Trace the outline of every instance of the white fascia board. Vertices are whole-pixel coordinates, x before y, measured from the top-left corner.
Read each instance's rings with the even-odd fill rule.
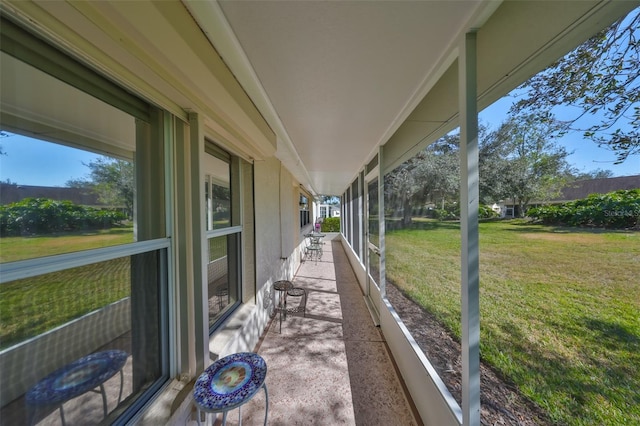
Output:
[[[276,158],[277,156],[301,184],[315,192],[310,176],[269,98],[217,1],[184,0],[184,4],[209,40],[216,49],[241,85],[277,136],[277,142]]]

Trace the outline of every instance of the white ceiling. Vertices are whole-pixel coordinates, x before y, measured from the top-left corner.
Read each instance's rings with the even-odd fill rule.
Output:
[[[188,111],[197,111],[210,118],[205,124],[218,143],[249,159],[261,160],[275,154],[299,183],[316,195],[340,195],[377,152],[379,145],[385,145],[383,170],[388,171],[456,125],[458,112],[457,56],[463,35],[473,30],[477,37],[477,87],[479,108],[485,107],[604,27],[639,5],[640,0],[618,1],[599,0],[509,1],[487,0],[333,0],[178,0],[161,2],[140,0],[133,2],[10,2],[11,14],[42,26],[41,31],[72,50],[72,55],[104,71],[118,84],[186,120]]]
[[[457,71],[455,67],[459,46],[465,33],[477,31],[478,47],[478,106],[485,107],[639,4],[638,0],[620,1],[593,0],[517,1],[485,0],[341,0],[331,1],[309,0],[286,1],[274,0],[220,0],[216,1],[184,1],[188,9],[277,136],[276,155],[301,183],[315,194],[340,195],[384,144],[391,149],[384,168],[394,167],[415,150],[454,127],[457,120]]]
[[[312,180],[308,183],[317,194],[340,194],[376,151],[377,147],[389,138],[415,103],[421,89],[432,75],[440,71],[436,67],[455,47],[458,35],[484,2],[474,1],[223,1],[219,4],[230,27],[274,110],[277,117],[265,117],[269,123],[280,119],[278,155],[295,172],[299,157],[304,169],[298,179],[305,183],[305,175]],[[294,153],[287,152],[287,138],[293,145]]]

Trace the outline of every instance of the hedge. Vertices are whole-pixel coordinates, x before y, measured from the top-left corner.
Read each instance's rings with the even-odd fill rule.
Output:
[[[321,230],[323,232],[339,232],[340,230],[340,218],[338,217],[329,217],[331,218],[326,218],[322,221]]]
[[[557,205],[551,205],[533,208],[527,210],[527,216],[545,224],[584,227],[589,226],[616,229],[627,229],[638,228],[640,221],[640,188],[631,190],[620,190],[604,194],[591,194],[586,198]]]
[[[70,201],[60,201],[44,198],[26,198],[18,202],[0,206],[0,236],[36,235],[81,230],[109,228],[127,218],[123,213],[112,210],[102,210],[75,204]]]

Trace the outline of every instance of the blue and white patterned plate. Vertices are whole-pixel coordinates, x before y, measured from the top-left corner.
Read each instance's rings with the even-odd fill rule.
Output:
[[[227,411],[243,404],[256,394],[262,386],[266,377],[267,367],[263,358],[254,353],[245,352],[230,355],[216,361],[201,374],[194,385],[194,400],[201,410],[213,412]]]

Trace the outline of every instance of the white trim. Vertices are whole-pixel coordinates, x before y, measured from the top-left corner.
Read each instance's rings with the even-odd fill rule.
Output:
[[[458,75],[460,122],[460,196],[461,256],[461,297],[462,397],[463,425],[468,426],[481,426],[480,384],[480,353],[479,270],[479,238],[478,221],[479,187],[478,162],[478,136],[477,77],[477,33],[469,32],[460,39],[460,56],[458,61],[459,71]]]
[[[296,178],[316,196],[317,192],[312,184],[313,181],[277,112],[270,100],[242,47],[226,18],[218,2],[216,1],[186,0],[182,2],[192,15],[204,33],[228,66],[277,136],[278,142],[278,152],[276,156],[284,162],[288,156],[277,155],[284,149],[291,157],[291,161],[286,163],[287,167]]]
[[[0,264],[0,284],[2,284],[19,279],[28,278],[44,274],[87,265],[160,249],[166,249],[170,248],[170,238],[161,238],[152,240],[134,243],[65,254],[44,257],[2,264]]]
[[[206,232],[206,237],[207,239],[217,237],[229,235],[237,233],[241,233],[243,230],[243,226],[241,225],[239,226],[235,226],[219,229],[212,230]]]

